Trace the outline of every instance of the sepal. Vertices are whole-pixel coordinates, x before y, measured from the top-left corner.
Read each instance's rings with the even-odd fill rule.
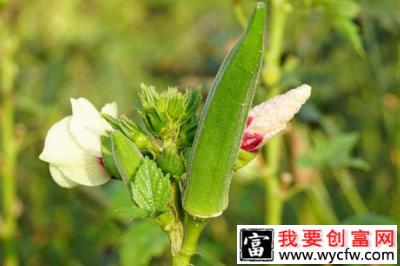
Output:
[[[121,176],[116,165],[113,154],[112,149],[112,144],[111,137],[109,136],[104,136],[104,135],[100,137],[102,146],[101,148],[102,156],[102,161],[105,168],[108,172],[112,174],[112,176],[118,179],[121,179]]]
[[[156,136],[162,138],[163,140],[174,139],[176,140],[176,133],[181,131],[180,129],[184,127],[192,129],[193,127],[192,122],[201,100],[201,94],[199,89],[189,90],[185,93],[181,93],[176,87],[169,87],[168,90],[158,94],[154,87],[141,84],[141,88],[142,90],[140,96],[143,108],[143,109],[140,113],[148,130]],[[190,120],[190,126],[185,124]],[[179,136],[185,138],[185,135],[181,136]]]
[[[113,129],[121,131],[125,136],[129,138],[140,150],[144,150],[154,154],[155,150],[154,146],[152,145],[151,136],[148,136],[143,128],[138,125],[131,120],[124,116],[118,119],[106,114],[102,114],[103,118],[108,122]]]
[[[142,155],[134,143],[132,142],[124,135],[119,131],[114,131],[111,133],[112,147],[112,151],[114,160],[118,170],[124,182],[127,183],[133,180],[137,170],[142,161],[143,157]]]
[[[154,152],[153,149],[154,149],[149,137],[142,128],[131,120],[125,117],[121,117],[119,125],[121,130],[124,134],[126,136],[141,150],[146,150],[152,153]]]
[[[249,163],[256,157],[256,153],[245,151],[247,150],[240,149],[239,154],[238,152],[238,157],[235,164],[235,169],[239,169],[245,166]]]

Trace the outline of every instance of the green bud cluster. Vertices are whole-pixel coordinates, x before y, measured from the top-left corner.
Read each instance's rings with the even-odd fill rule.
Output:
[[[193,142],[198,123],[198,119],[196,115],[201,99],[200,89],[190,90],[183,93],[174,87],[170,87],[164,92],[158,93],[154,87],[141,84],[141,91],[140,96],[142,108],[139,112],[143,121],[144,126],[134,122],[126,117],[115,118],[107,114],[103,114],[104,119],[111,125],[113,129],[119,131],[132,142],[143,155],[147,155],[155,161],[160,169],[166,174],[168,174],[177,182],[186,170],[186,161],[184,157]],[[115,167],[110,160],[106,160],[108,170],[117,178],[121,177]],[[112,153],[108,139],[103,138],[103,148],[105,156]]]
[[[198,121],[196,114],[201,98],[200,89],[190,90],[183,93],[174,87],[170,87],[165,91],[158,93],[154,87],[141,84],[141,92],[140,97],[143,109],[139,112],[147,129],[158,143],[158,149],[160,152],[156,154],[156,162],[162,171],[169,174],[177,181],[186,170],[184,156],[185,151],[191,146],[196,132]]]
[[[197,121],[194,116],[199,106],[200,100],[201,99],[199,90],[190,90],[185,93],[184,94],[178,91],[176,87],[169,87],[168,90],[158,93],[153,86],[148,86],[141,84],[142,90],[140,96],[143,108],[140,113],[147,128],[151,133],[163,140],[170,140],[174,142],[180,142],[180,145],[185,145],[191,142],[195,133]],[[180,130],[182,127],[183,131]]]
[[[106,114],[102,114],[103,118],[109,123],[114,130],[109,135],[101,137],[102,145],[102,157],[105,168],[116,178],[121,179],[129,190],[132,202],[129,214],[132,218],[152,217],[170,237],[172,255],[176,254],[181,246],[183,235],[183,227],[181,219],[181,209],[177,203],[180,199],[179,184],[180,179],[186,171],[186,156],[192,144],[197,127],[198,121],[196,114],[201,99],[200,90],[189,90],[185,93],[181,93],[175,88],[168,88],[166,92],[158,93],[153,86],[146,86],[142,84],[141,100],[142,108],[139,112],[143,121],[144,127],[123,116],[116,118]]]

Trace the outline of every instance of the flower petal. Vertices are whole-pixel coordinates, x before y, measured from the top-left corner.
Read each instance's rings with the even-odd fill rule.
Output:
[[[101,113],[104,113],[114,117],[115,119],[117,116],[118,112],[118,108],[116,103],[114,102],[110,103],[108,103],[103,106],[101,110]]]
[[[253,118],[250,124],[246,129],[246,131],[259,133],[267,135],[273,132],[278,132],[286,127],[286,125],[300,109],[301,107],[309,97],[311,92],[311,87],[307,85],[303,85],[295,89],[289,91],[284,94],[275,97],[251,109],[249,116]]]
[[[69,179],[55,166],[51,164],[49,166],[50,173],[54,181],[60,186],[66,188],[71,188],[77,186],[78,184],[74,182]]]
[[[115,118],[117,118],[118,112],[118,108],[116,103],[114,102],[110,103],[108,103],[103,106],[101,110],[101,113],[107,114]],[[103,129],[104,127],[106,131],[111,131],[112,129],[111,125],[104,119],[102,119]]]
[[[98,158],[91,153],[83,149],[75,140],[75,139],[69,131],[71,119],[71,117],[66,117],[52,126],[46,137],[44,150],[39,157],[42,160],[48,162],[54,166],[68,179],[78,184],[89,186],[93,186],[100,185],[106,182],[110,179],[110,175],[104,168]]]
[[[99,159],[87,153],[83,153],[76,157],[80,157],[78,161],[73,162],[68,162],[61,164],[57,165],[58,169],[68,178],[73,181],[81,185],[90,186],[98,186],[103,184],[110,180],[111,176],[104,168],[101,163]]]
[[[99,158],[101,155],[101,143],[100,136],[104,134],[107,129],[100,114],[97,110],[87,99],[83,98],[77,99],[71,99],[72,111],[73,115],[71,120],[69,129],[72,134],[79,145]]]
[[[56,164],[68,160],[69,157],[81,152],[82,148],[78,146],[73,137],[69,132],[69,127],[71,116],[68,116],[54,124],[49,130],[45,139],[45,143],[44,148],[42,152],[39,156],[40,159],[47,162]]]

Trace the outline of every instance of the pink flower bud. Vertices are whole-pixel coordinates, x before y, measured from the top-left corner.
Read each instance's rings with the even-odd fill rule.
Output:
[[[284,129],[289,121],[291,120],[310,96],[311,92],[311,87],[308,85],[302,85],[299,87],[291,90],[283,94],[277,96],[261,104],[256,106],[250,110],[241,142],[241,149],[246,151],[255,153],[269,140],[275,135]]]

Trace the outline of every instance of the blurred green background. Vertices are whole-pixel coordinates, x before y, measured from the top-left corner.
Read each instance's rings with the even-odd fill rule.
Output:
[[[56,1],[52,0],[12,1],[0,0],[0,132],[2,137],[0,147],[0,193],[2,201],[0,221],[0,261],[12,266],[16,259],[22,265],[169,265],[167,237],[150,221],[132,221],[118,209],[129,204],[127,192],[119,182],[111,182],[96,189],[80,188],[68,190],[59,187],[51,180],[47,165],[38,159],[46,132],[52,124],[70,113],[69,97],[85,97],[100,107],[106,102],[117,101],[120,112],[136,117],[139,83],[144,82],[162,88],[175,85],[182,89],[203,85],[204,97],[224,56],[240,35],[245,18],[249,16],[256,1],[248,0],[152,0],[70,0]],[[194,265],[236,265],[236,224],[261,224],[270,221],[271,208],[278,208],[278,222],[285,224],[400,224],[400,0],[266,0],[270,12],[266,43],[266,60],[256,99],[259,103],[272,95],[304,83],[313,86],[312,97],[286,131],[257,160],[234,175],[232,183],[230,205],[224,215],[212,221],[201,239],[199,253],[194,259]],[[270,164],[274,165],[275,185],[270,186],[268,177]],[[275,155],[273,163],[268,156]]]

